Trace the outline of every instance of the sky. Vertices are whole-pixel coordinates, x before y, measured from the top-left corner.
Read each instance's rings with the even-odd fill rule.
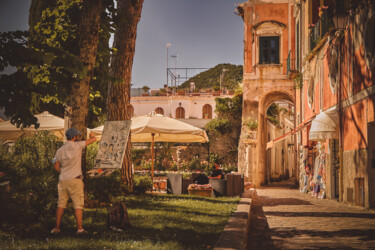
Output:
[[[243,65],[243,20],[233,12],[236,5],[246,0],[144,0],[141,19],[138,25],[135,54],[132,75],[132,87],[141,87],[146,85],[152,88],[162,88],[167,82],[166,76],[167,60],[167,43],[171,44],[168,50],[168,63],[170,68],[177,66],[179,68],[210,68],[222,63],[229,63],[237,65]],[[0,32],[28,29],[28,13],[31,0],[0,0]],[[178,55],[176,62],[174,55]]]

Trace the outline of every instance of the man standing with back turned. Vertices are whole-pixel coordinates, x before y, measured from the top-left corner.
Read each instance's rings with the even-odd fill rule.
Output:
[[[54,169],[59,173],[58,194],[58,206],[56,212],[56,226],[52,229],[51,234],[58,234],[60,231],[60,223],[69,197],[71,198],[73,203],[77,225],[77,230],[76,234],[85,234],[88,232],[82,228],[82,215],[84,203],[84,185],[82,179],[83,179],[81,165],[82,150],[88,145],[96,141],[95,137],[91,132],[88,140],[84,141],[78,141],[81,133],[74,128],[69,128],[66,132],[66,136],[67,140],[62,147],[57,150],[54,161]]]

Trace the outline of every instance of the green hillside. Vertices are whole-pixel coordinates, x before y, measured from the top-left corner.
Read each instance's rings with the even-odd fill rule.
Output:
[[[220,86],[220,77],[224,69],[229,70],[225,72],[225,76],[223,81],[223,85],[229,89],[233,90],[237,88],[238,84],[242,82],[243,73],[243,69],[242,65],[222,64],[218,64],[218,65],[210,69],[200,73],[196,75],[180,85],[179,89],[188,89],[190,86],[190,82],[195,82],[196,90],[214,88]]]

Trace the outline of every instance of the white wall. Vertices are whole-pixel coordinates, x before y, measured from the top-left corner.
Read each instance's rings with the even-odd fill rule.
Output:
[[[185,118],[187,119],[191,118],[194,119],[203,119],[203,105],[207,104],[211,105],[212,109],[212,118],[216,118],[215,109],[216,107],[215,96],[145,96],[141,97],[135,97],[131,98],[131,104],[134,108],[134,115],[137,116],[147,114],[153,111],[160,106],[164,111],[164,115],[168,116],[170,115],[174,118],[176,118],[176,108],[180,107],[184,108],[185,112]],[[234,96],[219,96],[222,97],[227,97],[231,98]]]

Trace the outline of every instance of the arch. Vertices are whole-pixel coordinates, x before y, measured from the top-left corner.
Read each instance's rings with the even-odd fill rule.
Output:
[[[270,175],[267,171],[267,167],[266,163],[267,159],[266,149],[267,141],[267,131],[266,112],[269,106],[276,101],[283,100],[288,101],[295,104],[295,98],[292,93],[286,91],[280,90],[274,90],[265,93],[261,98],[258,109],[259,110],[258,117],[258,146],[257,150],[258,154],[258,169],[257,173],[258,185],[262,185],[266,183],[269,179]]]
[[[164,109],[160,107],[158,107],[155,109],[155,113],[158,114],[164,115]]]
[[[176,118],[179,119],[184,119],[185,117],[185,109],[182,107],[178,107],[176,110]]]
[[[205,104],[202,109],[202,118],[205,119],[212,119],[212,106],[209,104]]]
[[[276,21],[272,20],[265,20],[267,21],[263,21],[258,23],[253,26],[254,29],[256,30],[262,26],[268,25],[278,27],[280,27],[284,29],[287,27],[286,24]]]
[[[286,91],[279,90],[277,91],[270,91],[265,93],[262,97],[260,101],[259,107],[260,113],[265,113],[270,105],[276,101],[283,100],[288,101],[294,104],[295,102],[295,97],[290,93]]]
[[[128,113],[130,117],[133,117],[134,115],[134,107],[131,105],[129,105]]]

